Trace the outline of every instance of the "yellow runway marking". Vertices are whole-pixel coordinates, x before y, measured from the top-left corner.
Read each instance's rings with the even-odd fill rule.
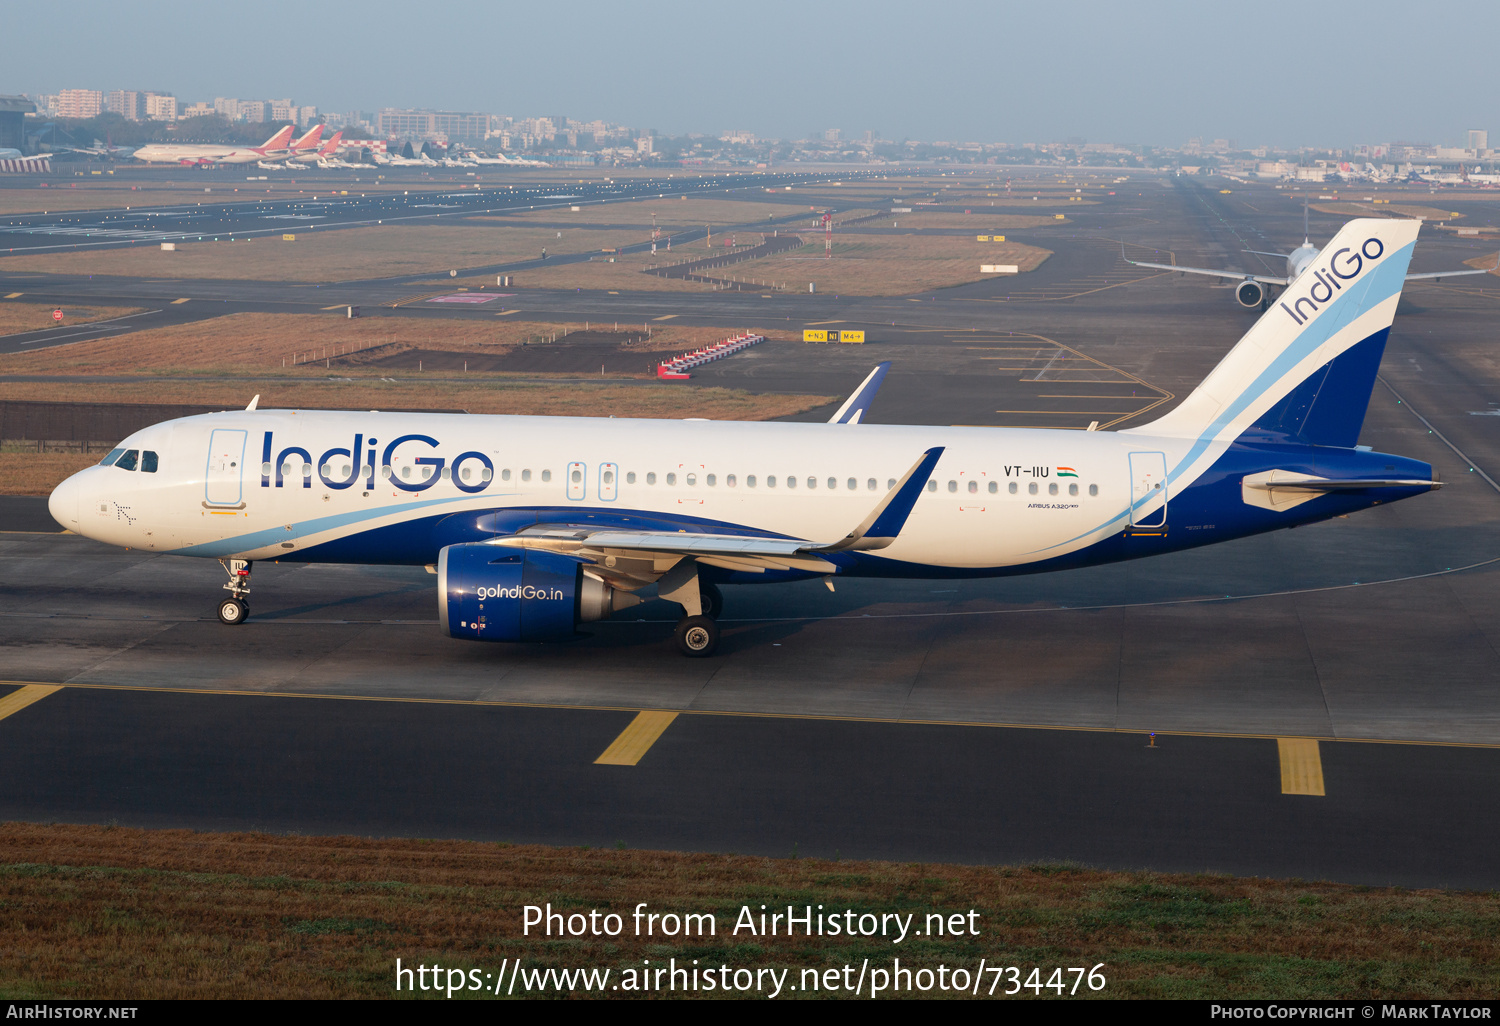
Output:
[[[809,326],[847,323],[843,320],[825,320],[827,321],[813,322],[805,322],[805,324]]]
[[[1277,738],[1283,794],[1310,795],[1325,796],[1324,782],[1318,740],[1310,738]]]
[[[321,308],[323,311],[327,311],[341,309],[345,309],[348,304],[335,304],[337,305],[328,306]]]
[[[0,699],[0,721],[61,689],[58,685],[41,685],[33,684],[24,686]]]
[[[12,299],[19,298],[25,294],[21,292],[13,292],[5,296],[6,299]]]
[[[180,298],[172,301],[170,305],[179,305],[184,304],[190,301],[190,299],[185,297],[186,298]]]
[[[674,313],[653,318],[654,321],[664,321],[678,317],[679,315]]]
[[[678,715],[675,711],[641,711],[594,763],[602,765],[636,765]]]
[[[500,317],[512,315],[518,313],[519,311],[515,309],[499,312],[495,315]]]

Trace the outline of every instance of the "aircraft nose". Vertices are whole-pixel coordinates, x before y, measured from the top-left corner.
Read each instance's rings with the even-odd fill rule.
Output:
[[[78,530],[79,505],[81,490],[78,474],[74,474],[62,482],[51,492],[48,502],[49,513],[64,529],[74,531]]]

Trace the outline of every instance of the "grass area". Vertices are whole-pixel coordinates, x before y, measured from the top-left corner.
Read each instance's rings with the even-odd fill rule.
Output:
[[[1058,220],[1051,215],[1023,215],[991,212],[988,208],[975,206],[972,214],[930,211],[919,208],[908,214],[893,213],[888,215],[890,220],[899,222],[901,228],[920,229],[971,229],[980,234],[1003,233],[1007,230],[1059,226],[1071,224],[1069,219]],[[864,222],[875,227],[886,227],[885,221]]]
[[[437,841],[302,837],[11,823],[0,827],[1,992],[9,999],[329,998],[394,996],[395,962],[499,973],[503,960],[520,958],[524,967],[608,968],[615,982],[625,969],[670,960],[734,969],[789,969],[788,984],[801,985],[803,970],[889,968],[895,956],[909,969],[995,965],[1029,968],[1103,965],[1104,997],[1313,999],[1486,998],[1500,988],[1500,902],[1492,895],[1191,875],[1104,872],[1063,865],[993,867],[678,853]],[[917,916],[977,913],[978,936],[910,936],[898,946],[878,937],[761,937],[732,933],[741,908],[760,905]],[[618,937],[551,939],[522,933],[522,905],[546,903],[563,913],[618,913],[625,927]],[[638,901],[655,913],[711,913],[716,919],[712,937],[635,937],[630,916]]]
[[[244,313],[81,342],[57,349],[0,355],[0,374],[150,375],[277,374],[293,379],[326,377],[322,356],[345,354],[378,346],[489,353],[545,335],[584,328],[585,321],[564,324],[522,321],[511,318],[430,320],[408,317],[365,317],[352,320],[336,315]],[[741,330],[737,326],[693,327],[651,323],[652,340],[639,344],[642,351],[695,348]],[[314,362],[282,366],[297,354]],[[360,375],[360,369],[333,369],[341,375]],[[591,327],[612,329],[615,322],[595,322]],[[624,329],[642,326],[638,323],[620,325]]]
[[[795,291],[805,291],[808,282],[814,282],[821,293],[877,296],[900,295],[930,289],[948,287],[982,279],[980,263],[1016,264],[1022,273],[1036,269],[1052,254],[1049,250],[1012,242],[982,245],[961,237],[848,235],[841,237],[835,234],[832,259],[823,259],[824,240],[814,239],[801,249],[739,264],[723,271],[738,277],[784,282]]]
[[[99,462],[104,453],[42,453],[6,450],[0,452],[0,495],[47,495],[60,482],[74,473]]]
[[[1497,262],[1500,258],[1500,253],[1491,253],[1486,255],[1478,257],[1465,261],[1468,266],[1478,269],[1489,269],[1491,274],[1500,275],[1500,271],[1495,270]]]
[[[69,305],[63,306],[64,319],[60,322],[53,319],[53,311],[59,308],[51,304],[28,303],[23,301],[0,301],[0,336],[28,332],[58,326],[74,325],[106,320],[139,312],[143,308],[131,307],[89,306]]]
[[[1311,203],[1309,209],[1328,214],[1356,217],[1384,217],[1419,218],[1429,221],[1446,221],[1459,220],[1466,216],[1450,209],[1408,204],[1392,203],[1379,204],[1350,201]]]
[[[178,242],[176,252],[163,252],[157,247],[140,246],[113,250],[0,257],[0,269],[49,273],[327,282],[422,273],[443,274],[452,269],[534,259],[545,249],[552,254],[571,254],[641,242],[645,236],[636,231],[594,231],[472,224],[448,226],[382,226],[296,234],[296,242],[286,242],[278,235],[231,241]]]
[[[590,223],[635,224],[650,228],[656,215],[655,223],[660,226],[695,227],[754,223],[790,215],[804,209],[806,205],[702,198],[669,193],[660,199],[606,204],[583,204],[578,212],[570,212],[567,207],[525,212],[505,219],[516,222],[538,221],[553,222],[573,219]]]

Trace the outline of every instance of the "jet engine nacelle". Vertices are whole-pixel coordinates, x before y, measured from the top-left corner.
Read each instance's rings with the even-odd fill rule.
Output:
[[[1267,296],[1266,286],[1259,282],[1248,279],[1238,284],[1234,291],[1235,298],[1240,305],[1246,308],[1260,308],[1264,303]]]
[[[618,590],[585,572],[582,561],[552,552],[517,549],[480,542],[449,545],[440,550],[438,566],[438,596],[440,623],[451,637],[477,640],[517,642],[558,639],[573,636],[578,623],[605,619],[617,611],[643,602],[637,596]]]

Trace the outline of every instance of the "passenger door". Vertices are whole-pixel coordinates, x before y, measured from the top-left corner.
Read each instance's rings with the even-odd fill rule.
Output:
[[[1131,483],[1130,526],[1158,529],[1165,527],[1167,522],[1167,473],[1165,455],[1160,452],[1131,452],[1129,456]]]
[[[206,472],[205,505],[218,506],[234,506],[240,508],[244,507],[242,480],[247,431],[239,429],[214,429],[211,435]]]

